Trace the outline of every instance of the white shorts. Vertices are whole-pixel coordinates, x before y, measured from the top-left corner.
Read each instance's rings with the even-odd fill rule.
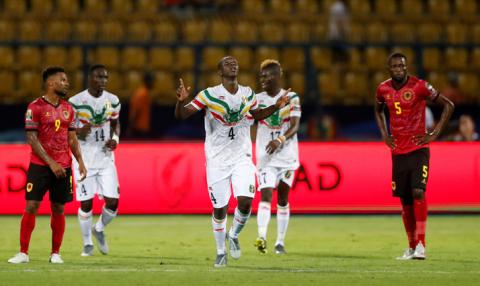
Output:
[[[222,168],[207,167],[207,181],[210,199],[214,208],[221,208],[227,205],[229,201],[231,193],[231,188],[233,190],[234,197],[243,196],[253,198],[255,194],[255,175],[256,169],[252,162],[243,162],[228,167]]]
[[[259,186],[258,190],[261,191],[262,189],[269,188],[275,189],[278,185],[281,180],[290,187],[292,186],[294,178],[295,171],[290,168],[268,167],[264,167],[259,170],[258,173]]]
[[[98,169],[87,169],[87,177],[83,181],[79,181],[80,175],[78,171],[78,166],[74,165],[74,171],[76,183],[76,197],[77,201],[84,201],[92,199],[97,193],[100,198],[106,197],[119,199],[119,186],[117,173],[116,168],[113,162],[106,168]]]

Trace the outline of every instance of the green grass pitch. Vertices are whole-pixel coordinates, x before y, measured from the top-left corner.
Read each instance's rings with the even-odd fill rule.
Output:
[[[251,218],[241,235],[242,257],[238,260],[229,259],[229,267],[222,269],[213,268],[215,253],[210,216],[120,216],[105,230],[111,251],[108,256],[101,255],[96,249],[93,257],[80,257],[81,247],[81,238],[76,216],[67,217],[67,226],[61,253],[65,261],[65,265],[49,265],[48,260],[50,245],[50,234],[49,217],[39,217],[31,240],[30,263],[21,265],[10,265],[5,261],[18,251],[19,216],[0,216],[0,285],[60,285],[64,286],[85,285],[244,285],[382,285],[480,285],[480,216],[430,216],[427,229],[427,261],[396,261],[395,257],[401,254],[407,244],[400,216],[292,216],[286,242],[287,256],[278,256],[271,251],[276,235],[276,218],[272,217],[269,232],[269,254],[258,254],[253,246],[256,236],[256,216]],[[229,226],[233,217],[229,216]]]

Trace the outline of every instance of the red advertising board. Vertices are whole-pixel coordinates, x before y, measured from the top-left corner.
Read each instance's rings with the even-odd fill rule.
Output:
[[[392,212],[400,210],[398,199],[391,197],[391,163],[390,152],[383,143],[300,143],[300,159],[301,163],[290,197],[291,210],[295,213],[325,213]],[[116,159],[120,183],[120,212],[124,214],[170,214],[211,213],[211,205],[207,191],[205,168],[205,160],[202,143],[181,143],[135,144],[122,143],[116,153]],[[480,143],[437,143],[431,146],[430,176],[428,184],[427,195],[430,210],[446,211],[453,210],[480,210]],[[0,144],[0,214],[21,214],[24,207],[24,191],[30,148],[26,145]],[[67,214],[77,214],[78,202],[67,204],[66,209]],[[49,213],[49,203],[44,201],[39,213]],[[96,201],[94,210],[98,213],[103,203]],[[254,204],[255,211],[260,196],[257,194]]]

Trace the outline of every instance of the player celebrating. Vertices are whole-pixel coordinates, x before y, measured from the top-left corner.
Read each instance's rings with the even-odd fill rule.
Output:
[[[429,171],[429,159],[430,155],[428,144],[436,139],[445,126],[453,111],[454,107],[453,103],[434,89],[429,83],[407,74],[407,58],[402,53],[394,53],[387,59],[391,78],[381,83],[378,87],[376,93],[376,100],[375,117],[383,139],[392,152],[392,186],[393,196],[400,197],[402,208],[402,216],[409,243],[409,247],[399,259],[403,260],[410,259],[425,259],[425,240],[427,213],[427,207],[425,194]],[[426,132],[425,115],[426,100],[442,105],[443,111],[440,120],[431,133]],[[390,135],[387,130],[385,115],[383,111],[387,105],[390,116]]]
[[[230,55],[221,59],[218,65],[218,73],[221,78],[221,84],[205,89],[196,95],[194,99],[188,102],[189,88],[185,88],[182,79],[177,90],[177,101],[175,113],[177,118],[184,119],[205,108],[205,127],[206,133],[205,146],[208,189],[213,208],[212,226],[216,243],[217,253],[214,267],[222,267],[227,265],[227,258],[225,241],[228,236],[230,254],[232,258],[237,259],[242,255],[237,237],[250,216],[251,205],[255,190],[255,167],[252,161],[252,150],[250,135],[251,120],[247,119],[248,112],[257,120],[264,119],[287,104],[289,99],[286,95],[289,91],[285,91],[275,104],[263,109],[258,107],[256,96],[250,87],[238,85],[237,78],[239,68],[237,60]],[[232,186],[234,196],[238,202],[234,215],[233,223],[227,236],[226,230],[228,203],[230,196],[230,186]]]
[[[88,175],[84,181],[76,181],[76,197],[80,204],[78,211],[78,217],[83,239],[83,247],[82,256],[89,256],[93,254],[92,232],[96,239],[100,252],[105,255],[109,252],[103,229],[116,217],[119,198],[119,187],[113,152],[118,145],[120,132],[119,115],[121,105],[117,96],[105,90],[108,79],[108,73],[106,67],[102,65],[93,65],[89,71],[89,83],[87,89],[69,99],[76,113],[77,134],[88,169]],[[92,216],[93,198],[97,194],[106,201],[101,215],[92,229]],[[76,176],[79,170],[77,162],[74,162],[74,171]]]
[[[27,173],[26,197],[26,207],[21,221],[20,236],[20,252],[7,261],[16,264],[29,262],[28,250],[31,235],[35,226],[35,220],[36,214],[45,193],[49,190],[49,197],[51,204],[52,249],[49,261],[53,263],[64,263],[59,253],[62,242],[65,228],[64,203],[72,201],[73,195],[71,168],[71,151],[79,162],[79,179],[85,178],[87,172],[82,159],[81,153],[75,133],[74,112],[70,104],[63,99],[67,93],[69,85],[64,69],[60,67],[49,67],[42,72],[45,94],[29,104],[25,117],[25,124],[27,140],[32,149],[29,169]]]
[[[255,245],[261,253],[266,253],[267,249],[266,239],[268,226],[271,215],[271,203],[273,191],[276,187],[278,191],[277,232],[277,239],[275,245],[275,254],[285,254],[284,240],[288,226],[290,211],[288,201],[288,194],[294,178],[294,172],[299,166],[297,132],[300,120],[301,110],[299,98],[295,92],[289,92],[290,104],[276,112],[269,117],[259,121],[256,139],[256,153],[259,183],[259,188],[262,196],[259,204],[257,217],[258,229],[258,237]],[[260,70],[260,82],[264,92],[256,95],[260,107],[268,106],[274,103],[285,91],[281,86],[282,67],[277,60],[266,60],[261,63]]]

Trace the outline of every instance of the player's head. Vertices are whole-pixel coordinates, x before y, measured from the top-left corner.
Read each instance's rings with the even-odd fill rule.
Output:
[[[397,82],[403,82],[407,75],[407,59],[405,55],[397,52],[392,54],[388,57],[388,64],[390,75],[393,80]]]
[[[219,75],[222,77],[230,77],[232,78],[237,77],[239,68],[238,62],[235,57],[229,56],[224,56],[220,61],[217,66]]]
[[[43,82],[44,88],[47,93],[52,92],[61,97],[65,97],[68,91],[69,85],[68,79],[64,69],[61,67],[55,66],[47,67],[42,73]]]
[[[262,89],[268,92],[277,90],[280,86],[282,73],[283,73],[282,68],[280,64],[277,60],[270,59],[266,59],[261,63],[260,68],[260,82]]]
[[[100,64],[95,64],[90,67],[89,72],[89,89],[92,89],[92,91],[98,94],[100,94],[105,90],[107,82],[108,82],[108,74],[107,70],[105,66]]]

